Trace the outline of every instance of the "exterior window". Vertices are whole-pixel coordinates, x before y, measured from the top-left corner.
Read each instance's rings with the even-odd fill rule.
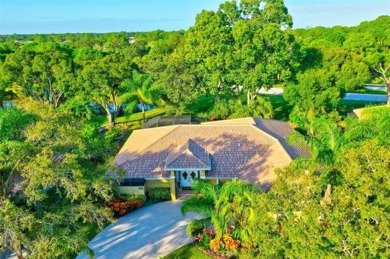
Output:
[[[183,175],[184,180],[186,180],[188,176],[187,172],[185,172],[181,175]]]
[[[193,171],[191,174],[192,179],[195,179],[196,173]]]

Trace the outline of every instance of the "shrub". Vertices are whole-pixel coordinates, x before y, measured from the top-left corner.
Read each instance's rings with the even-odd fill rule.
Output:
[[[227,119],[232,112],[232,102],[222,101],[221,102],[215,103],[214,107],[210,112],[210,117],[211,117],[218,120],[223,119]]]
[[[206,219],[195,220],[191,220],[187,228],[187,235],[190,236],[194,237],[202,233],[203,229],[205,229],[209,224],[210,226],[210,218],[204,218]]]
[[[210,242],[210,249],[214,251],[215,252],[216,252],[220,251],[221,247],[221,241],[219,239],[215,238],[214,240],[213,238]]]
[[[222,239],[223,242],[225,246],[226,250],[232,251],[234,252],[238,250],[240,244],[239,240],[234,239],[230,236],[226,234],[225,234]],[[210,242],[210,246],[211,248],[211,244]]]
[[[150,190],[148,194],[150,199],[153,201],[161,201],[170,200],[171,198],[170,188],[162,187],[158,187]]]
[[[119,217],[124,215],[130,212],[143,206],[144,202],[144,198],[140,196],[136,195],[138,196],[133,195],[133,196],[122,197],[120,196],[111,201],[106,203],[106,206],[110,208],[114,213],[115,217]]]
[[[209,228],[204,228],[202,231],[202,233],[199,233],[196,238],[197,238],[199,246],[205,249],[208,249],[210,244],[210,240],[211,240],[214,238],[215,234],[213,230]]]

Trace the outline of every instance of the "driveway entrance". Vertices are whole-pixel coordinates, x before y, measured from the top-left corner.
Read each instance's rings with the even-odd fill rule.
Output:
[[[172,201],[159,203],[136,210],[122,217],[115,223],[110,225],[101,232],[89,243],[89,247],[94,251],[96,259],[123,258],[157,258],[166,255],[180,247],[192,241],[186,234],[186,229],[190,220],[194,218],[200,219],[203,216],[193,213],[189,213],[184,216],[180,213],[180,207],[183,200]],[[81,254],[76,258],[83,259],[90,259],[86,254]]]

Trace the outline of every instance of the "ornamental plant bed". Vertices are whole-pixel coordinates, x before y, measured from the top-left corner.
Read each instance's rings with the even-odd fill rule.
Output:
[[[214,258],[228,259],[237,258],[237,254],[240,247],[240,242],[229,235],[225,233],[221,239],[216,239],[214,230],[210,228],[204,228],[201,233],[198,234],[194,243],[195,246],[207,255]]]
[[[126,199],[126,198],[120,196],[105,204],[108,207],[114,212],[114,216],[118,218],[130,212],[143,206],[143,199],[139,197],[131,197]]]
[[[199,251],[200,251],[206,255],[211,258],[224,259],[231,259],[238,258],[235,256],[230,256],[224,255],[218,252],[214,252],[214,251],[210,249],[206,250],[202,247],[201,248],[195,240],[193,244]]]

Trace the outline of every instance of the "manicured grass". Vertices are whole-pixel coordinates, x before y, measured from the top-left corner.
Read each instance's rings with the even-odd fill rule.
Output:
[[[339,110],[340,114],[345,115],[348,113],[352,112],[355,109],[367,107],[374,106],[382,105],[382,103],[374,102],[361,101],[349,100],[341,100],[338,107],[338,112]]]
[[[213,258],[209,256],[200,251],[200,250],[193,245],[192,244],[188,244],[174,251],[165,257],[163,258],[166,259],[194,259]]]
[[[130,123],[135,122],[140,125],[142,125],[143,124],[142,119],[142,112],[137,112],[139,113],[134,113],[132,114],[119,117],[116,118],[116,123],[120,124],[121,123]],[[164,109],[166,108],[158,108],[148,111],[146,111],[146,118],[149,118],[164,114],[166,110]],[[96,124],[102,125],[107,124],[107,117],[104,115],[99,115],[101,116],[96,116],[90,119],[89,123],[98,123]]]
[[[117,119],[117,123],[124,123],[138,121],[142,120],[142,112],[137,112],[139,113],[134,113],[126,116],[118,117]],[[147,110],[145,114],[146,118],[149,118],[164,114],[165,112],[165,108],[155,108],[155,109],[148,111]]]

